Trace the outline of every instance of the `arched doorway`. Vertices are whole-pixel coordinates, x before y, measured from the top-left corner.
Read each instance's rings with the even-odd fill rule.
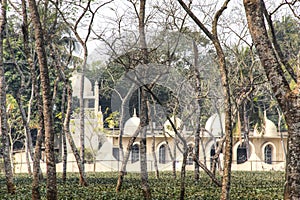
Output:
[[[237,164],[241,164],[247,161],[248,160],[247,151],[247,147],[246,142],[242,142],[242,144],[239,144],[238,148],[237,149]]]
[[[160,146],[159,149],[159,163],[161,164],[165,164],[166,162],[166,154],[167,150],[166,149],[166,145],[164,144]]]
[[[139,161],[139,145],[138,144],[134,144],[132,147],[131,162],[134,163],[138,161]]]
[[[272,145],[269,144],[265,146],[264,151],[264,162],[268,164],[272,164],[272,152],[273,148],[272,150]]]

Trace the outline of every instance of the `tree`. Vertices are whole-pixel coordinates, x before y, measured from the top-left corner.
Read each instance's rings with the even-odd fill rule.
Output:
[[[141,135],[140,146],[141,174],[142,186],[144,197],[144,199],[151,199],[151,193],[148,181],[147,163],[146,142],[146,134],[148,123],[149,125],[147,102],[146,91],[144,87],[143,87],[139,90],[141,90],[141,102],[140,123],[142,128]],[[139,39],[140,49],[142,53],[142,64],[147,65],[149,62],[149,54],[146,40],[145,27],[145,20],[146,4],[146,0],[140,0],[140,5],[138,17],[139,25]]]
[[[269,39],[264,17],[268,18],[268,24],[272,23],[270,16],[266,15],[266,9],[264,1],[256,0],[243,0],[244,6],[248,23],[249,30],[259,58],[267,76],[272,89],[275,96],[285,117],[288,128],[288,149],[286,167],[286,181],[284,195],[285,199],[300,199],[300,184],[299,186],[300,167],[299,162],[300,158],[300,154],[299,150],[300,146],[300,107],[299,102],[300,98],[299,89],[300,84],[299,74],[297,74],[297,85],[291,88],[282,68],[283,64],[279,61],[284,59],[278,53],[278,46],[274,48],[274,42],[276,38]],[[298,71],[299,69],[299,62],[298,64]],[[291,72],[296,74],[293,70]],[[284,67],[288,67],[285,64]]]
[[[37,78],[36,67],[30,54],[29,29],[26,0],[22,0],[22,19],[23,25],[22,23],[23,45],[25,57],[30,69],[31,85],[31,91],[30,98],[28,102],[27,123],[29,124],[30,118],[31,120],[32,106],[35,98],[38,106],[37,112],[38,112],[37,116],[39,116],[38,124],[38,128],[37,138],[34,151],[34,157],[32,157],[33,163],[33,170],[32,193],[32,199],[40,199],[39,182],[42,177],[42,172],[40,168],[41,149],[45,134],[44,133],[44,120],[42,106],[42,102],[41,97],[39,92],[39,87],[37,83]]]
[[[66,86],[67,92],[67,107],[65,116],[64,121],[64,132],[68,140],[74,155],[77,163],[80,175],[80,184],[84,186],[88,186],[88,184],[84,175],[84,171],[82,167],[80,155],[77,149],[71,134],[69,129],[70,127],[71,110],[72,106],[72,91],[70,83],[65,79]]]
[[[3,47],[5,35],[6,25],[7,21],[6,20],[6,16],[7,2],[8,1],[5,0],[1,1],[0,32],[0,98],[0,116],[1,120],[0,124],[1,130],[1,134],[3,154],[5,173],[7,189],[9,193],[14,194],[16,189],[13,180],[13,176],[11,163],[10,152],[9,139],[7,127],[6,105],[6,84],[4,74]]]
[[[85,160],[84,156],[85,146],[85,136],[84,129],[85,125],[84,106],[84,77],[86,70],[87,66],[87,62],[88,52],[87,43],[89,39],[92,32],[93,25],[95,17],[99,9],[113,1],[111,0],[99,5],[93,4],[93,1],[89,0],[85,3],[80,2],[79,5],[73,4],[67,5],[71,10],[76,6],[83,11],[79,14],[78,18],[74,20],[73,17],[74,22],[70,22],[65,13],[61,9],[57,3],[53,1],[51,1],[55,6],[58,11],[61,15],[64,21],[76,37],[77,42],[79,42],[83,50],[83,58],[82,65],[80,69],[81,76],[80,83],[79,99],[80,109],[80,140],[81,148],[80,146],[81,162],[81,167],[84,175],[84,164]],[[80,24],[84,20],[89,19],[88,28],[85,37],[81,37],[79,32]],[[96,6],[94,10],[91,7]]]
[[[7,69],[11,72],[7,72],[11,75],[10,73],[14,73],[18,74],[20,81],[13,80],[9,82],[12,88],[18,88],[16,92],[14,89],[9,91],[15,98],[20,111],[22,122],[24,127],[25,139],[25,146],[26,160],[28,168],[28,172],[31,176],[32,174],[31,166],[30,162],[34,157],[33,147],[29,124],[30,120],[30,116],[31,112],[26,113],[26,100],[27,94],[25,91],[29,84],[28,77],[26,80],[26,75],[29,75],[25,67],[19,64],[18,60],[22,60],[24,58],[20,56],[20,51],[15,51],[17,48],[23,48],[19,46],[18,38],[15,34],[11,34],[10,33],[11,37],[7,38],[6,42],[7,46],[7,57],[11,62],[13,66],[12,69]],[[31,109],[31,104],[29,104],[29,109]],[[9,34],[12,30],[8,30]],[[26,46],[25,42],[23,46]],[[11,79],[11,76],[7,76],[10,78]],[[20,83],[18,86],[18,82]]]
[[[196,16],[191,10],[182,0],[178,0],[178,1],[184,9],[199,27],[212,42],[215,48],[217,54],[219,67],[221,76],[222,86],[224,97],[225,127],[225,147],[224,168],[222,184],[222,190],[221,199],[229,199],[230,189],[231,168],[232,158],[232,130],[231,109],[231,105],[230,92],[228,78],[228,70],[226,64],[225,57],[219,38],[217,28],[219,18],[227,7],[229,0],[225,1],[222,6],[215,14],[212,24],[212,31],[210,32],[200,20]]]
[[[45,132],[45,149],[46,153],[47,175],[47,199],[57,199],[56,173],[56,166],[54,154],[54,131],[52,111],[52,100],[50,84],[48,64],[47,63],[47,57],[45,49],[44,39],[44,35],[41,22],[39,13],[36,2],[35,0],[29,0],[29,7],[35,30],[36,50],[38,57],[39,66],[41,79],[42,92],[43,108],[44,124]]]

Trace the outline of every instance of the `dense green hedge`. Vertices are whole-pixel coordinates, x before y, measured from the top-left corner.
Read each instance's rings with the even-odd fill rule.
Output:
[[[67,184],[63,184],[60,178],[62,174],[58,174],[58,191],[59,199],[105,199],[109,200],[114,199],[142,199],[142,193],[140,189],[140,178],[139,174],[129,173],[125,178],[122,192],[118,194],[115,193],[115,186],[118,173],[89,173],[87,174],[89,185],[87,188],[79,186],[78,181],[78,176],[75,174],[68,174]],[[232,184],[231,199],[282,199],[283,195],[284,173],[282,172],[232,172]],[[159,181],[154,178],[154,174],[149,173],[150,184],[152,191],[153,199],[178,199],[180,192],[180,182],[178,177],[175,181],[170,172],[161,172],[161,179]],[[187,176],[186,199],[219,199],[220,192],[220,188],[216,187],[205,174],[201,174],[201,180],[197,183],[194,182],[192,172],[188,172]],[[31,178],[26,175],[17,175],[15,178],[15,182],[17,186],[17,191],[16,195],[9,195],[6,193],[5,180],[4,175],[0,175],[0,199],[31,199]],[[44,200],[46,194],[44,181],[41,187],[41,192]]]

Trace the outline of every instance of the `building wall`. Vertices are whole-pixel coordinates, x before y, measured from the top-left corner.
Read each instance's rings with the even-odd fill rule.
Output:
[[[232,170],[246,170],[250,171],[273,170],[285,170],[284,153],[280,137],[276,136],[277,137],[250,137],[251,153],[247,161],[241,164],[237,164],[236,160],[237,158],[237,148],[240,143],[238,138],[234,138],[233,153],[233,159]],[[118,135],[108,135],[107,140],[99,151],[96,151],[96,163],[86,163],[86,171],[118,171],[121,166],[121,162],[116,159],[113,154],[113,148],[118,148]],[[174,139],[170,137],[167,137],[167,143],[163,135],[157,135],[155,138],[155,147],[159,170],[172,170],[172,162],[168,152],[166,152],[166,163],[159,163],[159,150],[162,145],[168,144],[173,156],[174,154]],[[27,166],[24,152],[14,153],[14,171],[17,173],[27,173]],[[154,160],[152,154],[152,138],[149,134],[147,137],[147,164],[149,171],[154,171]],[[214,140],[210,137],[204,137],[202,139],[205,149],[206,164],[209,169],[210,167],[210,158],[211,148],[214,144]],[[268,164],[264,162],[264,153],[263,149],[267,144],[271,144],[273,148],[272,164]],[[69,151],[67,168],[69,172],[76,172],[78,169],[73,154]],[[131,159],[132,154],[131,153],[127,167],[127,171],[131,171],[138,172],[140,169],[140,165],[139,161],[133,163]],[[176,169],[180,171],[182,162],[182,154],[177,147],[176,150]],[[131,137],[126,134],[123,138],[123,147],[125,151]],[[200,149],[200,159],[204,164],[204,155],[201,146]],[[62,172],[62,163],[57,163],[57,171]],[[46,163],[42,160],[41,163],[42,169],[46,170]],[[187,165],[187,170],[194,170],[193,162],[192,165]],[[189,144],[194,144],[192,136],[187,140]],[[141,138],[138,137],[134,144],[139,144]],[[284,137],[285,146],[286,144],[286,137]]]

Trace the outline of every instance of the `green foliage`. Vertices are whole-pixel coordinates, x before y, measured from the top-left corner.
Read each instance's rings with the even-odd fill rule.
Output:
[[[109,128],[115,128],[119,126],[119,119],[120,115],[118,111],[113,111],[115,112],[110,113],[108,117],[105,120],[105,121],[108,125]],[[108,112],[108,109],[105,111]]]
[[[300,49],[300,31],[299,33],[300,26],[299,21],[290,16],[284,16],[280,21],[276,21],[274,24],[275,34],[278,41],[281,47],[285,57],[289,59],[295,59]]]
[[[109,200],[114,199],[142,199],[142,192],[141,187],[140,174],[136,173],[131,173],[127,174],[124,180],[123,188],[121,192],[116,194],[115,189],[118,173],[116,172],[112,173],[87,173],[88,187],[83,187],[78,184],[79,180],[78,174],[72,173],[68,173],[67,183],[63,185],[61,178],[61,174],[58,174],[58,199],[105,199]],[[240,172],[234,171],[232,172],[231,189],[231,199],[283,199],[284,172]],[[159,181],[155,178],[154,172],[149,174],[149,181],[152,193],[153,199],[178,199],[180,194],[180,178],[174,180],[171,172],[160,172],[161,178]],[[208,176],[202,173],[201,176],[200,181],[196,183],[193,178],[193,171],[188,171],[186,178],[186,199],[219,199],[221,188],[215,186],[208,177]],[[31,183],[32,179],[28,175],[20,174],[15,177],[15,180],[17,190],[15,195],[10,195],[6,193],[5,179],[4,175],[0,175],[0,199],[31,199]],[[42,199],[46,199],[46,186],[45,181],[42,182],[40,187]]]
[[[95,154],[92,149],[88,148],[85,148],[85,154],[84,152],[85,156],[85,162],[88,163],[94,163],[95,159]]]

